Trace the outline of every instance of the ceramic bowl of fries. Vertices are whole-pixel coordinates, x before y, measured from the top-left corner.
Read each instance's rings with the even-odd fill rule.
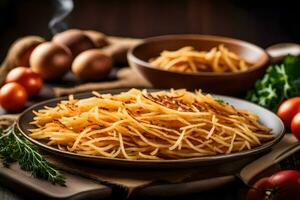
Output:
[[[147,39],[142,43],[131,49],[128,53],[128,59],[130,66],[147,80],[155,87],[160,88],[175,88],[202,89],[203,91],[221,94],[241,94],[254,85],[255,81],[263,75],[266,67],[269,62],[269,56],[262,48],[247,42],[235,39],[223,37],[206,35],[166,35]]]

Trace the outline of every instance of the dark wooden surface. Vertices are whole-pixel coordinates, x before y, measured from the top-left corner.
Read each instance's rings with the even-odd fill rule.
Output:
[[[272,44],[280,42],[300,42],[300,27],[296,25],[299,22],[297,1],[288,0],[283,2],[276,0],[271,1],[251,0],[153,0],[91,0],[87,1],[83,0],[74,0],[74,10],[69,16],[66,21],[70,27],[99,30],[109,35],[122,36],[138,37],[142,38],[156,35],[169,34],[195,33],[196,34],[213,34],[239,38],[266,47]],[[30,34],[36,34],[50,39],[51,34],[48,28],[48,24],[55,11],[54,0],[0,0],[0,61],[4,55],[8,47],[13,41],[19,37]]]
[[[245,193],[247,189],[240,183],[238,182],[230,185],[226,187],[219,189],[206,192],[193,194],[185,196],[178,196],[171,199],[174,200],[187,200],[185,199],[192,200],[221,200],[219,199],[226,200],[243,200],[245,197]],[[9,189],[6,188],[2,185],[0,185],[0,199],[3,200],[21,200],[30,199],[23,194],[18,194]],[[147,198],[137,197],[133,197],[128,200],[148,200]],[[107,200],[119,199],[120,198],[113,197],[112,198]],[[157,199],[155,200],[159,200],[161,199]]]
[[[22,200],[22,198],[18,195],[9,190],[1,185],[0,186],[0,199],[3,200]]]

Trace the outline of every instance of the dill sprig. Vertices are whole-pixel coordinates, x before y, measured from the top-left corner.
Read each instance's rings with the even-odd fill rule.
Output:
[[[14,124],[5,129],[0,129],[0,158],[2,159],[5,166],[9,166],[10,163],[14,162],[18,162],[21,168],[26,171],[30,171],[33,176],[39,178],[47,180],[54,184],[65,185],[65,179],[63,175],[58,170],[54,169],[46,159],[39,153],[37,148],[32,144],[21,136],[20,132],[16,128]]]

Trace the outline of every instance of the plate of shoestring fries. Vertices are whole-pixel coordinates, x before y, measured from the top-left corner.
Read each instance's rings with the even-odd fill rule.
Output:
[[[133,89],[124,90],[111,90],[87,93],[49,100],[35,105],[22,113],[18,120],[18,127],[23,135],[32,142],[43,149],[60,156],[101,164],[120,166],[145,167],[183,167],[201,165],[207,165],[251,157],[267,151],[283,137],[284,129],[281,120],[273,113],[259,106],[246,101],[231,97],[201,93],[201,90],[189,91],[183,89],[157,90]]]

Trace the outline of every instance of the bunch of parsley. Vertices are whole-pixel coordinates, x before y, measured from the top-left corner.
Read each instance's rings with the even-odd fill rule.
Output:
[[[286,99],[296,96],[300,96],[300,59],[297,57],[289,55],[284,60],[282,64],[278,65],[272,65],[267,68],[266,73],[263,78],[259,80],[255,83],[255,87],[247,93],[246,99],[265,107],[273,111],[276,111],[281,102]]]

